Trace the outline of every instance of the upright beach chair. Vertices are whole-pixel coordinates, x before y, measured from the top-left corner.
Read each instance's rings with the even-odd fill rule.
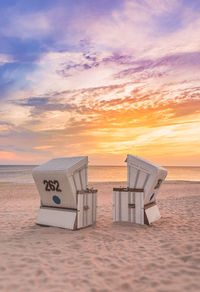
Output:
[[[41,203],[36,223],[42,225],[61,227],[74,230],[89,226],[96,222],[97,194],[97,190],[87,189],[88,179],[87,171],[88,167],[88,156],[81,156],[79,157],[70,157],[53,159],[33,169],[33,177],[40,195]]]
[[[159,190],[163,182],[167,175],[167,170],[148,161],[140,158],[136,156],[127,155],[127,188],[114,188],[113,191],[113,219],[115,222],[120,221],[134,222],[140,224],[148,224],[148,225],[157,220],[161,217],[158,207],[156,203],[156,197]]]

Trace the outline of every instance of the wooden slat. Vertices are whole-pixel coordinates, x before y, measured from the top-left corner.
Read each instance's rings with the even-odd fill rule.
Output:
[[[82,228],[84,226],[84,222],[82,221],[84,221],[83,214],[83,205],[84,207],[83,200],[83,196],[79,195],[78,196],[78,217],[77,228]]]
[[[131,222],[135,222],[135,208],[130,208],[131,217],[130,220]],[[134,192],[130,192],[130,204],[135,204],[135,193]]]
[[[129,173],[129,175],[128,186],[132,188],[135,188],[136,186],[138,175],[138,169],[134,168],[130,166]]]
[[[114,190],[113,195],[113,220],[115,223],[116,219],[116,193]]]
[[[135,222],[139,224],[144,224],[144,202],[143,193],[136,193],[135,196],[135,206],[136,204],[135,213]]]
[[[140,217],[140,223],[143,224],[144,224],[144,194],[142,191],[140,198],[140,206],[141,210]]]
[[[126,187],[128,188],[124,188],[120,187],[122,188],[113,188],[113,191],[124,192],[139,192],[140,193],[144,191],[144,189],[140,188],[132,188]]]
[[[128,192],[128,221],[131,222],[131,207],[130,209],[131,201],[131,194],[132,193]]]
[[[124,192],[126,193],[121,192],[121,221],[123,221],[128,222],[129,220],[129,215],[128,217],[129,212],[128,207],[129,202],[128,198],[129,196],[129,192]]]
[[[40,208],[47,209],[51,209],[49,210],[53,209],[57,210],[70,211],[75,211],[78,209],[76,208],[67,208],[63,207],[62,209],[62,207],[50,206],[45,206],[41,205]]]
[[[115,221],[119,221],[121,220],[120,217],[121,212],[120,199],[119,200],[120,196],[120,192],[118,191],[116,191],[115,200],[115,208],[116,214]]]
[[[87,226],[87,210],[86,208],[85,210],[83,206],[83,211],[84,223],[84,227]],[[83,198],[84,204],[84,206],[87,206],[87,194],[86,192],[83,196],[84,200]]]
[[[151,202],[153,203],[150,203],[144,206],[144,208],[145,210],[154,206],[157,205],[156,202]]]
[[[84,168],[80,170],[81,179],[82,185],[82,189],[86,189],[87,187],[87,180],[86,173],[86,169],[84,166]]]
[[[79,170],[78,175],[79,173],[79,177],[81,188],[81,189],[85,189],[84,188],[82,181],[81,172]]]
[[[97,190],[92,188],[86,188],[88,189],[81,190],[77,190],[77,194],[81,194],[90,193],[97,193]]]
[[[76,202],[77,200],[76,193],[77,191],[74,178],[72,177],[74,176],[70,176],[69,178],[71,189],[72,187],[72,191],[74,195],[74,197],[76,198]]]
[[[97,192],[96,192],[92,194],[93,203],[92,208],[92,217],[93,223],[95,223],[97,219],[97,200],[98,196],[97,198]]]
[[[128,206],[130,208],[135,208],[135,204],[133,204],[129,203]]]
[[[87,187],[88,183],[88,167],[86,167],[85,170],[85,184]]]
[[[129,186],[130,186],[129,182],[130,182],[131,171],[131,167],[127,164],[127,181]]]
[[[91,225],[93,222],[93,199],[94,195],[93,193],[89,193],[88,196],[88,207],[89,205],[88,214],[88,225]]]
[[[75,173],[73,174],[76,187],[77,190],[81,190],[82,189],[81,184],[79,173],[78,170],[77,172],[73,172]]]

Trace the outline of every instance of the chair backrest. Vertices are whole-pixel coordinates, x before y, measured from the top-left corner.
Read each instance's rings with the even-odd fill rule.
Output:
[[[65,208],[77,209],[77,192],[83,190],[87,189],[88,179],[88,156],[80,156],[76,157],[71,157],[59,158],[53,159],[33,169],[33,177],[40,195],[41,201],[41,205],[44,206],[56,207]]]
[[[156,200],[156,196],[158,192],[160,187],[165,179],[167,175],[167,170],[164,168],[136,156],[130,155],[128,154],[126,159],[127,165],[127,186],[131,188],[140,188],[144,189],[144,204],[150,204],[148,203],[153,202]]]

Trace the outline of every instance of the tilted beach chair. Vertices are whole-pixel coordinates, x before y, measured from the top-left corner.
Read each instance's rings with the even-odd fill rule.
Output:
[[[54,226],[71,229],[73,230],[82,228],[94,224],[96,221],[97,195],[97,190],[89,189],[87,188],[88,182],[88,156],[81,156],[77,157],[70,157],[53,159],[33,169],[33,177],[40,195],[41,200],[41,204],[36,223],[42,225]]]
[[[113,218],[114,222],[121,221],[133,222],[141,224],[150,224],[160,218],[160,213],[156,201],[156,196],[163,182],[167,175],[167,170],[148,161],[140,158],[136,156],[127,155],[127,188],[114,188],[113,191]]]

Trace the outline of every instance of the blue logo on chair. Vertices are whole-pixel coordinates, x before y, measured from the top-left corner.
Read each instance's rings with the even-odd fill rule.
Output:
[[[153,193],[150,198],[150,202],[152,200],[155,194],[156,193]]]
[[[57,204],[60,204],[61,202],[60,198],[58,196],[54,195],[53,197],[53,201]]]

